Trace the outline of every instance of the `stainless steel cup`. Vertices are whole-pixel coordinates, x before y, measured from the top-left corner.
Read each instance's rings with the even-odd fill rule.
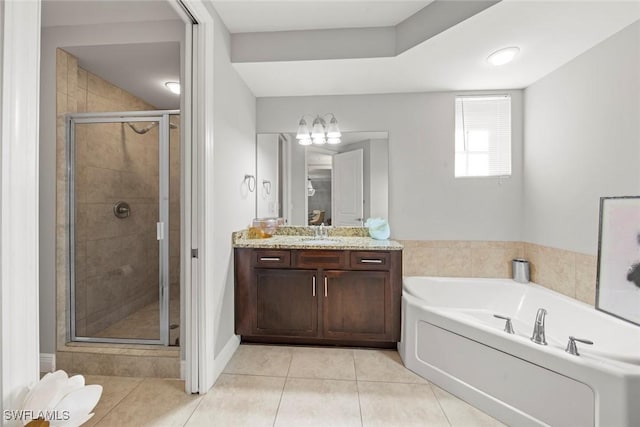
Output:
[[[528,283],[530,280],[530,266],[528,261],[524,259],[513,259],[512,264],[513,280],[520,283]]]

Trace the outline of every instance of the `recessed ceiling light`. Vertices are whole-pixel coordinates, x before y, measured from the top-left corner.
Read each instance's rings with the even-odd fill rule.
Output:
[[[495,52],[488,56],[487,61],[491,64],[495,66],[503,65],[508,63],[512,61],[519,52],[521,50],[517,47],[508,47],[499,50]]]
[[[165,85],[170,91],[176,94],[180,94],[180,83],[178,82],[166,82]]]

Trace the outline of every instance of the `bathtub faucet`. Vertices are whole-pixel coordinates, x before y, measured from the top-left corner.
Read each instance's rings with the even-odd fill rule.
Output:
[[[545,337],[545,317],[547,312],[544,308],[540,308],[537,312],[534,327],[532,336],[531,340],[537,344],[543,345],[547,345]]]

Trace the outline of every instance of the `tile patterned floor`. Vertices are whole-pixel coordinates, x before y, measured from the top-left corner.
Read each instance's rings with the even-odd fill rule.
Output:
[[[95,411],[95,416],[85,425],[102,427],[155,426],[186,426],[190,427],[211,426],[278,426],[372,426],[491,427],[504,425],[489,416],[404,368],[397,352],[388,350],[241,345],[211,391],[203,396],[185,395],[183,381],[173,380],[86,376],[87,384],[102,384],[104,388],[103,396]]]

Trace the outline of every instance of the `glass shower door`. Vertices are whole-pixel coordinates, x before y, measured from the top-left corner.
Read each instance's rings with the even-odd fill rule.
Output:
[[[157,112],[131,112],[133,113],[77,114],[69,117],[69,167],[70,267],[71,339],[76,341],[169,344],[168,296],[169,274],[169,123],[168,114],[161,115]]]

